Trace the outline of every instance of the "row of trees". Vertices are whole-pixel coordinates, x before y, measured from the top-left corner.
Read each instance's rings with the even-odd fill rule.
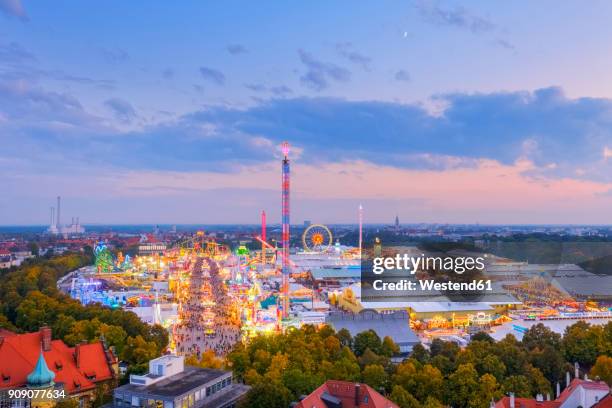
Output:
[[[398,354],[398,348],[389,337],[380,339],[374,331],[366,331],[353,337],[344,329],[337,332],[327,325],[319,329],[309,326],[289,331],[285,334],[258,336],[246,345],[239,344],[227,357],[226,365],[234,371],[234,375],[252,386],[246,402],[247,407],[284,407],[301,396],[310,393],[328,379],[344,380],[365,383],[384,394],[403,408],[431,407],[488,407],[491,400],[500,398],[510,392],[522,397],[533,397],[538,394],[554,396],[557,381],[564,385],[565,372],[574,372],[574,362],[581,364],[582,373],[590,370],[591,377],[597,377],[612,383],[612,323],[602,326],[592,326],[582,321],[568,328],[564,336],[555,333],[542,324],[534,325],[519,342],[512,334],[497,342],[485,333],[478,333],[469,345],[462,349],[452,342],[434,340],[429,350],[418,344],[409,357],[399,364],[392,364],[391,357]],[[222,363],[213,356],[206,356],[192,364],[219,367]]]
[[[54,339],[60,339],[72,346],[83,341],[92,342],[104,337],[108,345],[113,347],[120,359],[128,363],[132,372],[145,372],[149,360],[158,356],[168,346],[168,333],[162,326],[150,326],[143,322],[133,313],[118,309],[112,309],[98,304],[84,305],[57,290],[57,282],[59,278],[76,269],[92,262],[91,255],[85,254],[72,253],[54,257],[50,259],[38,258],[28,261],[18,268],[4,273],[0,278],[0,327],[17,332],[33,332],[45,325],[51,326]]]

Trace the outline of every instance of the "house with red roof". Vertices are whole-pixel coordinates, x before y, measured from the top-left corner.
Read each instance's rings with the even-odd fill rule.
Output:
[[[365,384],[355,383],[346,381],[328,380],[310,394],[294,404],[294,408],[399,408],[399,406],[386,398],[369,386]]]
[[[579,407],[586,408],[604,407],[608,406],[612,407],[612,401],[610,401],[610,388],[604,381],[597,381],[575,378],[571,382],[555,400],[551,401],[543,401],[543,398],[534,399],[528,398],[516,398],[512,395],[504,397],[492,406],[496,408],[575,408]],[[607,399],[607,405],[600,405]]]
[[[0,390],[26,388],[45,388],[50,387],[63,390],[67,396],[78,400],[80,408],[88,406],[96,397],[96,391],[101,395],[110,394],[110,390],[116,386],[118,378],[118,360],[112,351],[102,341],[86,344],[79,344],[74,347],[70,347],[61,340],[53,340],[51,329],[43,326],[38,332],[17,334],[4,330],[0,333]]]

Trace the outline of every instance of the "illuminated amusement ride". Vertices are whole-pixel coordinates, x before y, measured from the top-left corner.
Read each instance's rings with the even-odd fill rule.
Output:
[[[308,252],[321,253],[329,251],[333,241],[333,235],[329,228],[321,224],[312,224],[304,232],[302,236],[302,242],[304,250]]]

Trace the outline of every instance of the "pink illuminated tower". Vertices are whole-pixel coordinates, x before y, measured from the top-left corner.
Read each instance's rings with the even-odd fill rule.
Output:
[[[283,294],[282,299],[282,314],[283,318],[287,318],[289,313],[289,286],[290,264],[290,177],[290,163],[288,158],[289,150],[289,143],[285,141],[281,144],[281,149],[284,157],[282,163],[282,250],[282,290]]]

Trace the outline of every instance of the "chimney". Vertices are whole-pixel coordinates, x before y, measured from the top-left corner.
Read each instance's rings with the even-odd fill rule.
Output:
[[[510,408],[515,408],[515,396],[513,392],[511,392],[510,395]]]
[[[546,401],[550,401],[551,399],[550,393],[547,393],[546,397]]]
[[[75,346],[75,352],[74,356],[75,360],[75,364],[77,368],[80,368],[80,357],[81,349],[80,351],[81,345],[80,343]]]
[[[537,394],[536,397],[536,401],[539,402],[543,402],[544,400],[544,398],[542,394]]]
[[[47,326],[40,327],[41,343],[43,352],[44,351],[50,351],[51,349],[51,345],[52,333],[51,329]]]
[[[579,379],[579,366],[578,362],[575,362],[574,366],[575,368],[575,377],[573,378]]]
[[[566,373],[566,387],[569,387],[571,381],[570,376],[570,374],[568,370]]]
[[[492,398],[490,402],[489,408],[495,408],[495,402],[493,398]]]
[[[556,398],[559,398],[560,394],[560,384],[561,383],[557,382],[556,391]]]
[[[355,402],[355,407],[358,408],[360,404],[360,385],[361,384],[357,383],[355,385],[355,399],[354,404]]]

